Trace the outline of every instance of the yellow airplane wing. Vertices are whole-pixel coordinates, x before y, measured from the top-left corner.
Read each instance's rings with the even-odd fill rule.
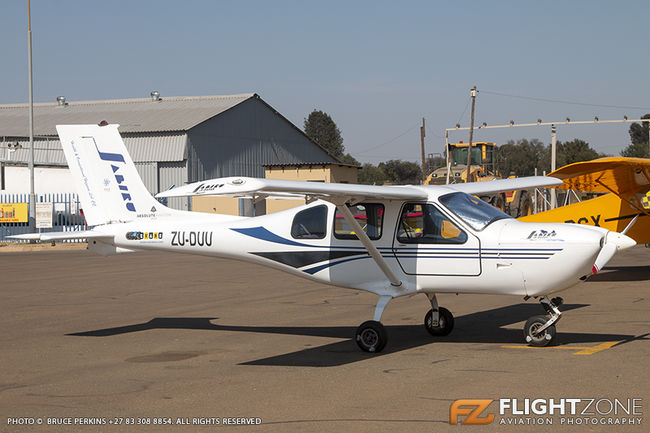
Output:
[[[630,193],[644,192],[650,188],[650,159],[641,158],[607,157],[590,161],[580,162],[568,165],[556,170],[548,175],[563,180],[564,184],[556,188],[595,192],[610,192],[620,196]]]
[[[650,159],[615,157],[609,157],[590,161],[571,164],[554,171],[549,175],[563,180],[563,184],[555,188],[608,193],[593,199],[520,218],[520,220],[530,222],[563,222],[593,225],[603,227],[609,230],[620,232],[638,215],[638,219],[627,234],[639,243],[650,243]]]

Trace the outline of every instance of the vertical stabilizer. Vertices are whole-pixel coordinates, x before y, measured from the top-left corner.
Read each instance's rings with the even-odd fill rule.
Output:
[[[102,126],[96,125],[57,125],[57,130],[80,200],[88,225],[96,225],[132,221],[139,217],[167,214],[173,212],[154,199],[144,185],[118,131],[119,125],[115,124]]]

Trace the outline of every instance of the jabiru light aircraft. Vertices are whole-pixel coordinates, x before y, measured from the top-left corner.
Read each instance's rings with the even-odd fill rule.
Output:
[[[242,260],[275,268],[316,282],[371,292],[379,296],[373,319],[358,326],[355,337],[358,347],[367,352],[379,352],[386,346],[387,333],[380,321],[385,306],[394,298],[421,293],[427,297],[431,307],[424,319],[425,328],[433,336],[447,335],[453,330],[454,319],[450,311],[438,305],[437,293],[478,294],[504,294],[539,299],[548,314],[531,317],[525,324],[524,337],[530,345],[544,346],[552,342],[556,333],[555,324],[561,317],[559,296],[549,300],[549,295],[569,288],[583,281],[595,265],[600,268],[618,251],[636,244],[627,236],[603,228],[566,224],[520,222],[472,195],[517,189],[559,185],[562,181],[549,177],[520,178],[444,186],[374,186],[231,177],[196,182],[161,193],[156,197],[216,195],[260,199],[268,197],[302,197],[307,204],[277,213],[252,217],[241,217],[182,211],[167,208],[150,195],[142,182],[118,132],[118,125],[103,122],[98,125],[58,125],[57,129],[90,229],[78,232],[42,233],[15,236],[21,239],[52,241],[75,238],[88,240],[88,249],[100,254],[126,253],[144,250],[162,250]]]

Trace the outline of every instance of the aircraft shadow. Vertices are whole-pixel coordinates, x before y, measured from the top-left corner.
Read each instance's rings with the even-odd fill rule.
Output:
[[[650,280],[650,265],[648,266],[616,266],[606,267],[599,273],[588,278],[587,282],[598,282],[615,281],[619,282],[624,281],[643,281]]]
[[[67,334],[73,336],[105,337],[154,329],[179,329],[236,332],[245,332],[337,338],[343,340],[294,352],[242,363],[244,365],[329,367],[343,365],[418,347],[430,344],[451,343],[523,344],[523,333],[521,329],[507,329],[503,326],[527,320],[531,316],[543,313],[539,305],[522,303],[469,314],[455,318],[455,329],[448,337],[433,337],[428,334],[423,325],[390,325],[386,326],[390,342],[381,354],[369,354],[360,351],[353,340],[356,328],[352,326],[320,327],[278,327],[223,325],[211,323],[217,318],[155,318],[145,323]],[[636,338],[631,335],[616,334],[564,333],[560,331],[557,335],[557,344],[596,343],[610,341],[630,341]],[[589,304],[565,304],[560,308],[564,311],[586,307]]]

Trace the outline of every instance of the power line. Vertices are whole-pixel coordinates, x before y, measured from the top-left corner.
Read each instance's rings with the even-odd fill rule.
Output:
[[[373,150],[384,146],[391,143],[396,140],[407,134],[409,132],[420,126],[419,124],[415,124],[415,125],[411,127],[399,135],[385,142],[380,144],[361,151],[357,151],[356,153],[359,154],[366,153]]]
[[[459,117],[458,121],[455,123],[459,124],[464,116],[466,112],[468,107],[471,100],[471,98],[468,98],[464,109],[462,113]]]
[[[557,103],[582,106],[597,107],[610,108],[629,109],[650,110],[648,107],[624,106],[614,105],[600,104],[586,103],[580,102],[546,98],[542,98],[527,96],[510,94],[498,92],[484,90],[480,90],[479,92],[499,96],[545,102]]]

